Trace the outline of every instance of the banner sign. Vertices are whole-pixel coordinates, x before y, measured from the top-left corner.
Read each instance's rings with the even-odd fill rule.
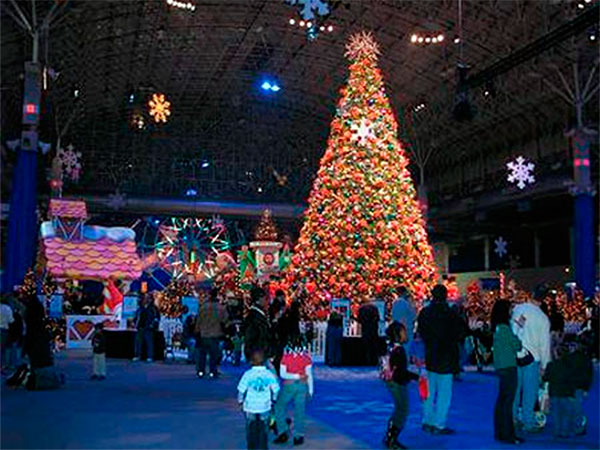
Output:
[[[91,340],[96,322],[97,323],[104,323],[104,328],[107,329],[111,328],[115,329],[119,327],[119,323],[113,316],[99,315],[66,315],[67,337],[66,345],[67,349],[75,348],[82,349],[91,349]]]

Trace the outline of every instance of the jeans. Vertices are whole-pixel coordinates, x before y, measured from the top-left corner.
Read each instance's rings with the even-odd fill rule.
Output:
[[[394,401],[394,410],[390,419],[395,427],[400,431],[403,429],[407,419],[409,406],[407,386],[392,382],[388,382],[386,385],[392,396]]]
[[[263,414],[246,413],[246,425],[247,447],[250,450],[254,449],[259,450],[264,450],[268,449],[268,434],[267,430],[269,413],[261,413]]]
[[[584,412],[583,407],[584,391],[578,388],[575,392],[575,397],[571,399],[572,401],[572,411],[574,422],[575,432],[576,434],[583,433],[586,429],[586,425],[587,419]]]
[[[494,438],[501,441],[511,441],[516,437],[515,433],[513,417],[513,406],[518,382],[517,367],[510,367],[496,370],[499,380],[499,389],[494,412]]]
[[[424,411],[423,424],[434,426],[441,429],[445,428],[449,407],[451,402],[452,392],[453,374],[443,374],[427,371],[427,377],[429,390],[429,394],[427,398],[424,402]]]
[[[93,353],[93,375],[105,377],[106,375],[106,353]]]
[[[525,429],[534,429],[539,427],[535,418],[534,411],[535,404],[538,397],[540,378],[539,370],[540,366],[539,362],[535,361],[529,365],[517,368],[518,374],[518,381],[516,394],[513,406],[513,417],[517,419],[519,406],[521,406],[521,421]]]
[[[554,429],[553,433],[555,437],[566,437],[573,434],[574,432],[573,402],[573,398],[567,397],[550,397],[550,406],[552,414],[552,418],[554,423]]]
[[[217,368],[220,362],[221,353],[219,343],[219,338],[200,338],[200,345],[197,347],[198,355],[196,363],[196,372],[204,372],[206,369],[206,362],[207,354],[209,357],[210,373],[215,374],[217,373]]]
[[[153,359],[154,348],[153,345],[153,329],[138,329],[136,333],[135,344],[135,357],[141,357],[142,351],[142,347],[144,341],[146,345],[146,354],[148,359]]]
[[[306,399],[308,388],[306,383],[299,381],[295,381],[291,383],[287,382],[283,383],[282,387],[275,405],[275,414],[278,433],[282,433],[287,429],[286,418],[287,407],[290,402],[294,400],[294,436],[299,437],[304,436],[305,430],[305,415]]]

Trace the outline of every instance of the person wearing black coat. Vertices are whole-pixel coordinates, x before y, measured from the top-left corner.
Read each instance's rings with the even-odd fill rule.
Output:
[[[437,434],[450,434],[455,433],[452,429],[445,427],[452,394],[453,375],[459,373],[459,343],[465,332],[464,326],[455,309],[450,307],[447,302],[447,288],[442,285],[436,285],[432,291],[433,301],[420,312],[418,319],[418,332],[425,344],[425,362],[429,387],[429,394],[424,403],[424,414],[422,426],[425,431]]]
[[[378,364],[378,358],[380,355],[379,322],[380,319],[378,310],[374,303],[370,302],[360,306],[356,320],[361,324],[363,352],[365,352],[365,357],[366,365],[373,366]]]
[[[44,307],[35,295],[24,300],[26,307],[25,317],[26,331],[24,343],[24,350],[28,357],[31,368],[34,369],[53,366],[54,361],[50,343],[50,336],[45,326],[45,314]]]
[[[266,299],[266,293],[261,287],[253,287],[251,291],[251,305],[244,321],[243,330],[244,328],[244,353],[247,361],[249,361],[252,352],[259,349],[262,350],[267,358],[272,356],[272,335],[270,323],[264,310]]]

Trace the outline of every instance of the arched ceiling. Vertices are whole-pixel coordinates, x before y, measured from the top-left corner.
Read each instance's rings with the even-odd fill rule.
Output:
[[[195,0],[195,12],[173,8],[164,0],[74,1],[2,1],[2,131],[5,136],[19,134],[23,63],[31,57],[31,38],[14,22],[15,4],[30,19],[34,10],[39,21],[53,6],[57,15],[40,48],[40,60],[60,74],[45,94],[45,116],[42,121],[42,137],[53,142],[69,122],[62,142],[73,142],[84,155],[84,177],[74,192],[110,193],[117,189],[135,195],[182,195],[188,186],[196,188],[201,196],[303,202],[325,146],[330,122],[348,70],[343,48],[350,33],[363,29],[372,30],[381,47],[380,63],[393,107],[400,117],[422,102],[427,106],[416,120],[422,147],[433,151],[427,170],[432,176],[470,153],[502,146],[504,142],[529,140],[542,130],[565,126],[572,109],[532,73],[558,81],[549,64],[565,70],[577,61],[585,75],[597,57],[597,43],[590,43],[583,32],[493,80],[496,97],[485,98],[481,87],[470,93],[478,114],[472,122],[458,123],[451,118],[459,47],[452,40],[458,33],[458,0],[421,1],[363,0],[334,0],[326,24],[335,27],[310,43],[299,27],[288,25],[289,18],[298,18],[297,10],[282,0]],[[475,73],[572,19],[580,12],[572,0],[463,0],[463,59]],[[152,92],[166,93],[174,111],[167,125],[142,131],[130,127],[130,114]],[[444,45],[418,46],[410,43],[410,34],[430,30],[445,34]],[[266,96],[257,87],[266,74],[279,80],[282,91]],[[289,178],[283,185],[272,175],[276,172]],[[589,116],[597,122],[597,107],[592,107]],[[199,167],[204,159],[212,163],[206,170]],[[136,93],[134,105],[127,102],[132,91]],[[80,90],[79,98],[73,98],[74,89]]]

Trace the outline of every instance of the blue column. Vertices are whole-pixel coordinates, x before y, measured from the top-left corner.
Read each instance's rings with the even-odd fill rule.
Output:
[[[6,292],[11,291],[15,285],[21,284],[26,271],[33,266],[35,258],[37,238],[36,195],[36,177],[37,155],[34,151],[18,150],[17,163],[13,175],[8,228],[8,239],[5,251],[5,270],[2,282],[2,290]]]
[[[575,274],[577,285],[584,293],[585,297],[593,297],[594,293],[595,272],[594,255],[594,232],[593,228],[594,218],[593,214],[594,210],[593,195],[586,193],[582,193],[575,196],[575,224],[574,229],[575,233]]]
[[[575,246],[575,278],[578,286],[584,293],[585,297],[592,297],[594,293],[595,275],[594,252],[594,232],[593,228],[594,218],[593,189],[591,181],[590,160],[589,150],[591,137],[585,129],[579,128],[573,132],[573,156],[574,178],[575,184],[572,190],[575,198],[574,236]]]
[[[38,129],[41,91],[40,74],[40,65],[34,62],[26,62],[25,67],[22,131],[20,146],[17,152],[17,162],[13,175],[9,215],[8,238],[5,250],[5,265],[2,279],[1,290],[10,293],[15,285],[22,283],[25,273],[29,268],[33,268],[37,239],[36,196],[36,188],[38,136]]]

